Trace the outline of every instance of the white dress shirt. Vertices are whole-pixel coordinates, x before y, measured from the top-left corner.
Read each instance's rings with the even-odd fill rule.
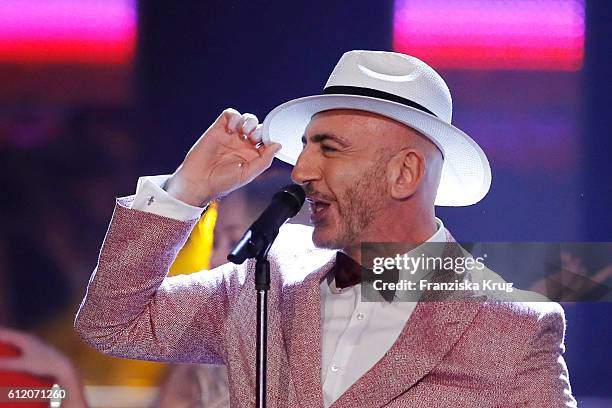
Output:
[[[383,357],[397,339],[416,306],[416,302],[364,302],[361,298],[361,284],[340,290],[335,286],[335,282],[324,279],[321,284],[322,348],[322,361],[321,374],[324,403],[327,408],[377,362]],[[154,176],[139,178],[135,199],[132,208],[183,221],[192,220],[201,216],[204,209],[186,204],[174,198],[165,192],[162,187],[169,176]],[[427,242],[444,242],[446,237],[443,222],[436,218],[438,230]]]

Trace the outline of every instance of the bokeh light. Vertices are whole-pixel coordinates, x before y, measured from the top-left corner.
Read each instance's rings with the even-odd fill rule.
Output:
[[[3,0],[0,4],[0,62],[19,63],[82,63],[105,64],[124,64],[132,61],[136,40],[136,7],[135,0]]]
[[[584,49],[584,1],[572,0],[396,0],[394,14],[394,49],[423,59],[437,68],[468,69],[536,70],[575,71],[582,68]]]

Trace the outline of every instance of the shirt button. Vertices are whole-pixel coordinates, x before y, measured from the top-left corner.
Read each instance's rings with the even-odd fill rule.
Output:
[[[360,312],[361,313],[358,313],[356,317],[357,317],[358,320],[364,320],[365,316],[365,314]]]
[[[332,364],[330,368],[333,373],[334,371],[334,373],[339,371],[339,369],[340,369],[338,365],[334,364]]]

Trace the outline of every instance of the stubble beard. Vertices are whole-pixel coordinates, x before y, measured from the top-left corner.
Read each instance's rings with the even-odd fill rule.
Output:
[[[339,216],[337,231],[332,237],[325,239],[313,239],[315,246],[328,249],[347,249],[361,244],[362,232],[377,218],[384,207],[385,197],[387,192],[385,188],[386,163],[382,161],[374,164],[364,172],[358,180],[338,197],[336,202]]]

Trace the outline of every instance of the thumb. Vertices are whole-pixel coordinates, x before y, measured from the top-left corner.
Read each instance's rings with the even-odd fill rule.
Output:
[[[270,167],[276,153],[282,149],[282,145],[278,143],[274,143],[270,145],[263,145],[259,148],[260,156],[248,163],[248,170],[249,174],[254,174],[257,176]]]

